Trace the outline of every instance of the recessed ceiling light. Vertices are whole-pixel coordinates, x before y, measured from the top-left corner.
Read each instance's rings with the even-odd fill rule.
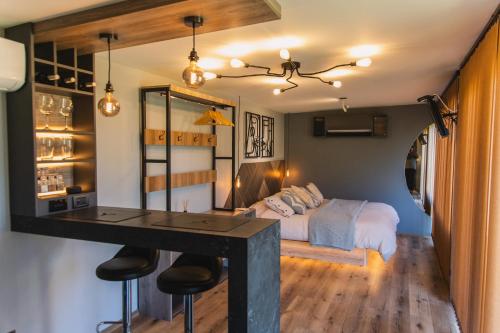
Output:
[[[377,54],[380,53],[380,46],[376,45],[366,44],[365,45],[361,45],[354,47],[352,47],[349,51],[350,55],[355,58],[360,58],[369,57]]]
[[[206,70],[215,69],[220,69],[224,67],[224,62],[222,59],[212,58],[200,58],[198,62],[198,66]]]

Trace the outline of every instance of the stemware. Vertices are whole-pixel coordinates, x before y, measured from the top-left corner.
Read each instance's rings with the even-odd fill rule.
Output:
[[[73,138],[71,137],[63,137],[62,140],[62,155],[63,159],[69,159],[73,157]]]
[[[50,137],[41,137],[39,143],[40,141],[40,158],[43,160],[49,160],[53,158],[54,156],[54,139]]]
[[[60,114],[64,116],[65,120],[65,130],[69,129],[68,128],[68,118],[71,114],[74,108],[72,99],[68,97],[62,97],[60,100],[60,105],[59,110]]]
[[[39,94],[38,96],[38,100],[37,102],[39,111],[44,115],[45,115],[45,129],[49,129],[49,116],[53,113],[54,109],[54,99],[51,95],[45,94]]]

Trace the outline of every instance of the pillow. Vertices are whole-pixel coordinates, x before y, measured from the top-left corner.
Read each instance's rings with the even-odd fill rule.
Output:
[[[308,208],[315,208],[316,206],[314,200],[313,200],[311,195],[305,189],[292,185],[292,191],[306,204]]]
[[[285,203],[293,209],[295,213],[302,215],[304,215],[307,209],[306,205],[302,201],[296,194],[290,191],[285,191],[281,198]]]
[[[259,201],[250,206],[250,208],[255,209],[256,213],[256,217],[260,217],[267,209],[267,205],[266,204],[262,199],[261,201]]]
[[[312,193],[313,196],[321,202],[325,201],[324,200],[324,197],[318,188],[314,183],[310,182],[306,187],[309,192]]]
[[[314,203],[315,207],[319,207],[321,205],[321,201],[316,198],[310,191],[303,187],[301,188],[308,193],[311,197]]]
[[[272,210],[285,217],[293,216],[294,212],[295,211],[282,200],[280,198],[278,195],[274,195],[264,199],[265,202],[267,206],[268,207]]]

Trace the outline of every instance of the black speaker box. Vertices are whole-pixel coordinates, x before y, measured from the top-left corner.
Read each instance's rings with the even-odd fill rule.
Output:
[[[327,135],[326,134],[326,130],[325,117],[314,117],[313,122],[313,136],[318,137]]]

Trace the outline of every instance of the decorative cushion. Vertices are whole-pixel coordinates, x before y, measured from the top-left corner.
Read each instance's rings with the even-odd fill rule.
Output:
[[[321,205],[321,201],[316,198],[310,191],[303,187],[301,188],[308,193],[311,197],[314,203],[315,207],[319,207]]]
[[[293,209],[295,213],[302,215],[304,215],[307,209],[306,205],[305,204],[296,194],[291,191],[284,191],[284,192],[281,197],[282,200],[289,206]]]
[[[314,201],[310,193],[303,188],[302,188],[292,185],[292,191],[305,203],[308,208],[315,208],[316,206]]]
[[[262,201],[258,201],[249,207],[255,209],[256,213],[256,217],[260,217],[267,209],[267,206],[264,200],[260,200]]]
[[[310,182],[306,187],[309,192],[312,193],[313,196],[321,202],[325,201],[324,200],[324,196],[323,195],[318,188],[314,183]]]
[[[288,217],[293,215],[294,214],[294,210],[289,206],[277,195],[273,195],[264,199],[265,202],[268,207],[272,210],[285,217]]]

